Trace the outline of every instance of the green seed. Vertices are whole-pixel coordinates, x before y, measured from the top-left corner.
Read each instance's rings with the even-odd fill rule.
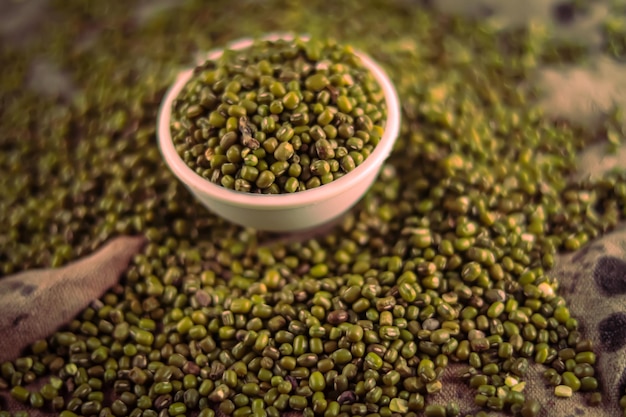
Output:
[[[155,393],[160,394],[166,394],[171,392],[173,388],[172,384],[169,382],[157,382],[159,383],[155,384],[153,388]]]
[[[585,351],[587,352],[581,352],[577,353],[575,357],[575,361],[578,363],[584,363],[588,364],[593,365],[596,363],[596,357],[595,353],[590,351]]]
[[[408,410],[408,403],[406,400],[398,398],[392,398],[389,404],[389,408],[392,412],[401,413],[406,413]]]
[[[266,170],[261,172],[258,176],[255,183],[258,188],[261,189],[265,189],[271,186],[274,182],[276,177],[273,172],[269,170]]]
[[[538,400],[530,399],[525,402],[521,408],[520,412],[523,417],[536,417],[540,414],[542,407]]]
[[[328,125],[333,120],[334,116],[334,114],[329,110],[327,109],[318,115],[317,122],[321,127]]]
[[[351,103],[349,98],[346,96],[339,96],[337,99],[337,105],[340,111],[344,113],[349,113],[352,111],[353,107],[352,103]]]
[[[500,316],[504,311],[505,306],[503,302],[499,301],[495,301],[489,308],[487,312],[487,316],[491,318],[496,318]]]
[[[286,109],[292,110],[296,108],[300,102],[300,98],[298,96],[295,92],[292,91],[283,96],[282,100],[284,105]]]
[[[398,286],[398,290],[402,299],[403,299],[408,302],[413,302],[417,297],[417,292],[414,286],[409,283],[405,282]]]
[[[273,153],[274,158],[278,161],[286,161],[290,159],[294,154],[294,148],[292,144],[288,142],[281,142]]]
[[[280,142],[284,142],[288,141],[293,137],[294,133],[294,129],[288,125],[283,125],[276,133],[276,137]]]
[[[345,364],[351,361],[352,360],[352,356],[350,352],[346,349],[339,349],[332,354],[332,358],[335,363],[338,364]],[[379,357],[380,363],[382,367],[382,361]]]
[[[434,343],[439,344],[443,344],[449,341],[450,339],[450,333],[448,330],[444,329],[440,329],[433,331],[431,334],[431,341]]]
[[[558,321],[560,323],[565,323],[570,318],[570,314],[568,308],[564,306],[558,306],[554,311],[554,316]]]
[[[289,397],[289,405],[292,409],[297,410],[302,410],[307,406],[308,402],[306,398],[302,396],[296,395],[292,395],[294,396]]]
[[[583,391],[596,391],[598,388],[599,384],[596,378],[592,377],[584,377],[580,379],[580,389]],[[567,383],[564,384],[568,385]]]
[[[323,74],[319,73],[308,77],[305,82],[305,86],[307,90],[318,91],[322,90],[329,85],[329,80]]]
[[[292,177],[288,179],[287,180],[284,187],[285,192],[290,193],[296,192],[298,190],[299,186],[299,182],[296,178]]]
[[[30,392],[25,388],[20,386],[15,386],[11,389],[10,393],[12,397],[16,400],[20,402],[25,403],[27,402],[30,396]]]
[[[181,402],[177,402],[173,403],[168,407],[168,411],[171,416],[183,415],[187,412],[187,408],[185,404]]]
[[[117,398],[116,400],[114,400],[110,407],[113,414],[118,417],[126,416],[128,412],[128,408],[126,404]]]
[[[317,371],[316,372],[312,372],[310,376],[309,377],[309,385],[313,391],[322,391],[325,389],[326,385],[325,379],[323,374],[321,372]]]
[[[560,397],[566,398],[571,397],[573,393],[573,389],[569,386],[565,385],[559,385],[555,387],[554,392],[555,396]]]
[[[372,352],[371,352],[366,355],[365,360],[366,365],[371,369],[377,370],[381,368],[383,364],[383,360],[376,354]]]
[[[427,417],[446,417],[446,409],[444,406],[440,405],[430,404],[432,405],[427,405],[425,409],[424,410],[424,415]]]
[[[154,341],[154,335],[151,333],[147,331],[139,329],[131,329],[131,335],[135,341],[141,345],[148,346],[152,345]]]
[[[572,372],[567,371],[562,374],[562,384],[567,386],[571,388],[574,392],[578,391],[581,387],[581,382],[576,375]]]

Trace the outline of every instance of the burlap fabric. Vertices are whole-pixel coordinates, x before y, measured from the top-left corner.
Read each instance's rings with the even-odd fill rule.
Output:
[[[97,252],[65,267],[57,269],[27,271],[4,278],[0,282],[0,362],[18,357],[20,351],[34,341],[47,337],[54,330],[69,322],[93,300],[97,299],[116,283],[132,257],[142,246],[143,237],[121,237],[112,240]]]

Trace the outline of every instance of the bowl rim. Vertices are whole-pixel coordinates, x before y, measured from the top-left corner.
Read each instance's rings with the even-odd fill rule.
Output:
[[[201,192],[212,199],[234,206],[247,207],[263,210],[273,210],[283,208],[292,208],[314,204],[320,201],[327,200],[341,193],[348,193],[355,182],[367,179],[374,171],[378,171],[391,152],[400,130],[400,106],[398,94],[385,71],[367,54],[355,49],[354,53],[360,58],[363,64],[373,75],[383,90],[387,111],[387,119],[382,137],[369,156],[353,170],[341,177],[319,187],[293,193],[269,194],[248,193],[229,189],[213,183],[202,177],[184,163],[183,159],[177,154],[170,131],[171,111],[173,102],[193,75],[193,67],[179,72],[174,82],[167,90],[159,108],[157,120],[157,137],[159,146],[166,163],[170,169],[181,181],[195,192]],[[242,38],[229,43],[225,47],[208,52],[205,59],[216,59],[226,50],[246,49],[257,40],[292,40],[297,36],[290,34],[271,34],[258,38]],[[299,34],[298,38],[306,40],[308,36]]]

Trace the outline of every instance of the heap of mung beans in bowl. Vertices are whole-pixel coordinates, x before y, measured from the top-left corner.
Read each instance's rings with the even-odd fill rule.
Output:
[[[204,205],[230,221],[261,230],[292,231],[310,229],[333,220],[357,203],[375,180],[398,135],[400,123],[399,101],[393,85],[381,67],[366,55],[330,39],[273,34],[256,40],[242,39],[210,54],[208,59],[193,69],[180,74],[164,100],[158,123],[161,150],[169,167]]]
[[[86,416],[245,415],[277,417],[289,411],[309,416],[431,417],[503,413],[527,417],[547,414],[554,404],[601,403],[594,351],[564,298],[549,291],[559,287],[550,271],[559,250],[576,250],[626,218],[626,173],[579,181],[570,180],[576,154],[598,136],[574,123],[552,121],[532,105],[532,96],[522,87],[537,64],[573,59],[544,38],[533,33],[500,33],[485,25],[441,15],[408,1],[380,0],[246,2],[246,8],[233,8],[231,1],[191,2],[140,29],[108,30],[127,21],[130,2],[50,2],[50,7],[68,22],[102,22],[102,32],[91,48],[67,48],[73,39],[82,39],[92,25],[61,25],[27,51],[0,48],[3,87],[17,85],[25,63],[48,49],[71,74],[81,94],[67,103],[21,89],[3,102],[0,164],[3,174],[0,216],[8,227],[0,240],[2,273],[61,265],[93,251],[114,234],[143,234],[149,242],[114,288],[95,301],[63,329],[34,344],[21,358],[1,364],[0,391],[27,405],[67,417]],[[154,132],[156,114],[167,83],[163,73],[184,64],[194,49],[205,50],[252,33],[296,28],[332,34],[370,52],[388,71],[402,98],[402,126],[395,152],[366,196],[330,232],[298,242],[266,243],[267,235],[236,226],[206,212],[162,164]],[[460,382],[473,395],[469,400],[442,405],[437,396],[456,382]],[[536,390],[522,389],[524,381],[571,398],[550,398],[541,411]],[[545,373],[533,381],[528,370],[535,362]],[[444,380],[456,365],[465,371]],[[51,378],[39,389],[28,384]]]

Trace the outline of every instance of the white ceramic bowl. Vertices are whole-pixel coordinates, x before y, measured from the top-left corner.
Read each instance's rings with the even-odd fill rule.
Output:
[[[400,112],[398,96],[393,85],[383,70],[369,56],[357,51],[363,63],[372,73],[383,89],[387,108],[387,117],[384,134],[380,141],[369,156],[351,172],[329,183],[313,189],[287,194],[264,195],[241,192],[228,189],[204,179],[187,166],[176,152],[171,136],[170,125],[172,103],[192,76],[193,69],[182,71],[166,94],[159,110],[157,132],[160,149],[166,163],[171,170],[204,206],[221,217],[240,225],[261,230],[284,232],[292,232],[312,229],[335,219],[347,211],[358,202],[376,179],[382,165],[389,155],[398,136],[400,125]],[[227,49],[237,50],[247,48],[253,43],[253,39],[243,39],[227,45]],[[288,35],[270,35],[264,39],[289,39],[294,37]],[[216,59],[222,54],[222,50],[217,50],[206,55],[210,59]]]

